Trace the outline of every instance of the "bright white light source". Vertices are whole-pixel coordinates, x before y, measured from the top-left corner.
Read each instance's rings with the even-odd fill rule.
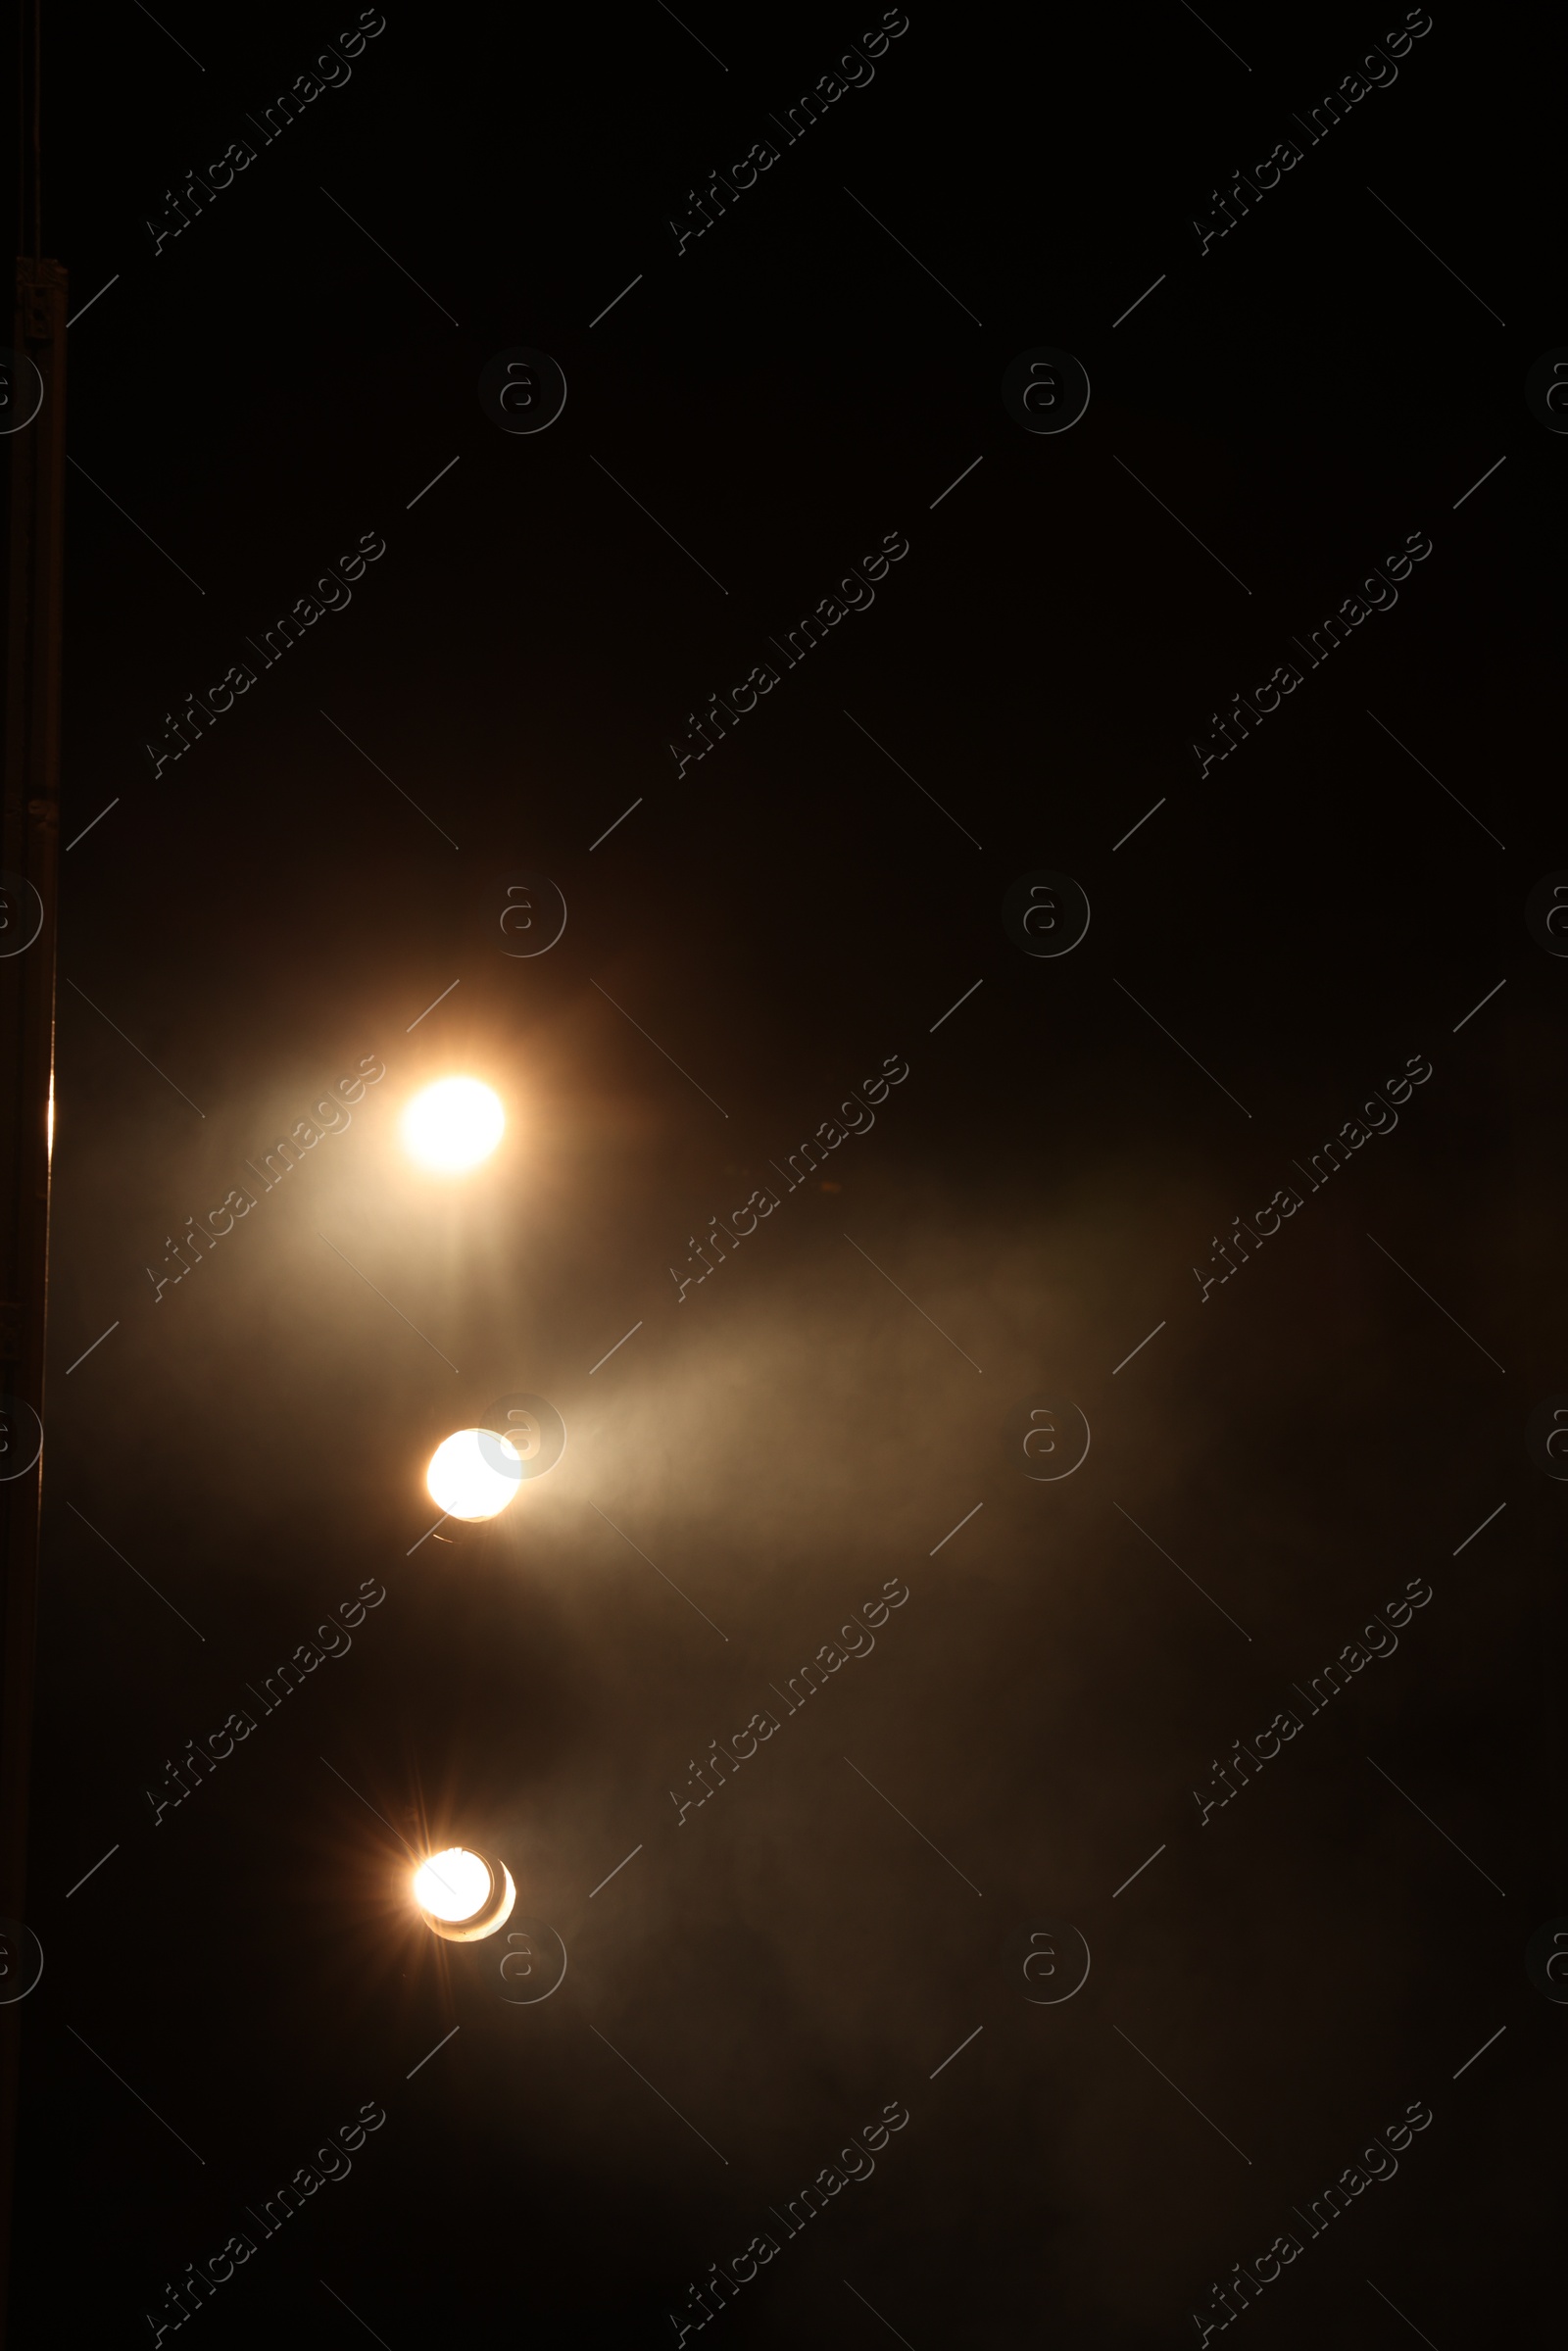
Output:
[[[488,1520],[504,1509],[517,1492],[522,1476],[522,1457],[509,1438],[489,1430],[466,1429],[451,1436],[438,1446],[428,1465],[426,1483],[432,1500],[450,1517],[472,1523]]]
[[[479,1855],[456,1846],[427,1858],[415,1873],[413,1888],[416,1901],[436,1919],[461,1923],[474,1917],[491,1898],[493,1884],[491,1869]]]
[[[415,1097],[404,1112],[402,1129],[405,1146],[412,1155],[427,1167],[447,1173],[466,1171],[489,1156],[499,1143],[506,1127],[506,1114],[500,1099],[490,1088],[471,1078],[456,1077],[440,1081]]]
[[[442,1939],[457,1942],[473,1942],[493,1936],[511,1916],[515,1902],[515,1886],[506,1862],[469,1848],[452,1847],[429,1856],[414,1871],[412,1894],[429,1931]]]

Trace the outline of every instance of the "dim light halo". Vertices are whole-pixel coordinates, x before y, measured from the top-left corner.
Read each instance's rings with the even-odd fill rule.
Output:
[[[498,1095],[482,1082],[467,1076],[452,1076],[425,1088],[407,1104],[402,1119],[403,1142],[412,1158],[435,1172],[463,1173],[492,1155],[506,1129],[506,1111]]]
[[[413,1897],[426,1926],[444,1939],[466,1941],[481,1939],[497,1932],[514,1910],[516,1889],[507,1865],[472,1848],[453,1846],[427,1856],[414,1871],[412,1883]]]
[[[487,1521],[505,1509],[516,1493],[523,1477],[523,1459],[508,1438],[494,1431],[471,1428],[458,1431],[443,1441],[431,1457],[426,1474],[427,1492],[446,1516],[471,1524]]]

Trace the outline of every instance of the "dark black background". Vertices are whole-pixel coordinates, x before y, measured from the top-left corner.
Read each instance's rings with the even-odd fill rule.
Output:
[[[51,1375],[31,1917],[48,1964],[28,2010],[17,2309],[24,2342],[151,2340],[145,2316],[368,2099],[386,2126],[189,2324],[211,2341],[671,2343],[670,2312],[894,2097],[909,2125],[715,2325],[738,2343],[1162,2345],[1406,2104],[1426,2099],[1433,2127],[1239,2323],[1263,2346],[1474,2341],[1544,2294],[1561,2017],[1526,1982],[1525,1940],[1568,1903],[1555,1847],[1561,1499],[1525,1452],[1529,1409],[1561,1387],[1562,965],[1529,940],[1522,904],[1564,848],[1557,738],[1563,441],[1527,413],[1526,368],[1568,335],[1540,225],[1556,218],[1558,49],[1544,24],[1442,8],[1399,69],[1205,256],[1188,223],[1402,16],[920,11],[855,91],[678,258],[668,223],[879,16],[398,10],[331,91],[157,255],[145,223],[355,17],[298,8],[211,22],[171,5],[46,15],[45,246],[72,269],[67,709]],[[570,1959],[547,2004],[504,2006],[493,1946],[437,1944],[410,1912],[402,1843],[498,1849]],[[506,1389],[549,1395],[570,1432],[564,1461],[478,1540],[421,1548],[428,1451]],[[199,1271],[156,1300],[146,1268],[335,1077],[375,1053],[387,1078]],[[877,1645],[681,1826],[668,1790],[891,1576],[911,1588]],[[668,1268],[891,1053],[911,1065],[876,1123],[682,1303]],[[1416,1576],[1434,1591],[1403,1638],[1203,1828],[1190,1790]],[[339,1657],[156,1828],[146,1789],[367,1578],[387,1593]],[[1200,777],[1192,740],[1416,530],[1432,556],[1235,757]],[[910,544],[876,595],[684,776],[666,746],[890,530]],[[1399,1119],[1206,1300],[1192,1268],[1413,1054],[1435,1065]],[[180,761],[152,772],[163,724],[368,530],[386,555]],[[394,1120],[418,1083],[457,1069],[496,1085],[512,1120],[498,1159],[456,1188],[410,1172]],[[1077,876],[1094,919],[1070,957],[1027,959],[1002,931],[1006,887],[1036,866]],[[1077,353],[1094,394],[1070,434],[1026,435],[1000,400],[1006,364],[1038,344]],[[505,436],[479,409],[479,370],[513,345],[554,354],[570,396],[548,433]],[[1008,1412],[1040,1389],[1076,1398],[1094,1445],[1070,1483],[1032,1485],[1007,1454]],[[1094,1954],[1080,1996],[1029,2007],[1002,1945],[1045,1919],[1074,1922]],[[538,960],[498,953],[500,882],[518,869],[556,878],[570,920]]]

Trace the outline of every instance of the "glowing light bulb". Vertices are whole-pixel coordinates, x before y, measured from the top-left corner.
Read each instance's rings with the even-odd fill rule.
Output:
[[[406,1107],[401,1125],[404,1143],[411,1155],[428,1168],[445,1173],[465,1172],[492,1154],[506,1129],[506,1112],[500,1100],[490,1088],[469,1077],[455,1077],[439,1081],[416,1096]]]
[[[512,1913],[515,1899],[515,1885],[506,1864],[465,1847],[451,1847],[429,1856],[414,1872],[411,1891],[427,1927],[444,1940],[468,1943],[496,1934]]]
[[[477,1855],[462,1847],[452,1847],[426,1859],[414,1874],[414,1894],[420,1907],[442,1921],[462,1923],[475,1916],[490,1898],[493,1883],[490,1867]]]
[[[438,1446],[427,1467],[426,1482],[430,1496],[447,1516],[471,1523],[483,1522],[500,1513],[514,1496],[522,1478],[522,1457],[510,1439],[494,1431],[471,1428],[454,1433]]]

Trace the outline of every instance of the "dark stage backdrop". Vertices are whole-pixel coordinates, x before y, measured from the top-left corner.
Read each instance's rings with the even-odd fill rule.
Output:
[[[44,247],[72,269],[68,603],[53,1289],[30,1921],[46,1962],[26,2008],[15,2322],[20,2342],[604,2346],[1168,2346],[1512,2342],[1552,2296],[1568,1970],[1560,1702],[1567,1390],[1561,1228],[1568,877],[1560,759],[1568,326],[1557,261],[1560,53],[1548,18],[1455,10],[826,11],[196,9],[47,11]],[[422,1482],[435,1444],[525,1394],[561,1415],[565,1450],[487,1530],[448,1542]],[[462,1841],[507,1861],[517,1908],[492,1940],[439,1941],[410,1906],[411,1855]],[[409,1098],[453,1073],[500,1094],[506,1139],[461,1182],[420,1171],[398,1141]]]

